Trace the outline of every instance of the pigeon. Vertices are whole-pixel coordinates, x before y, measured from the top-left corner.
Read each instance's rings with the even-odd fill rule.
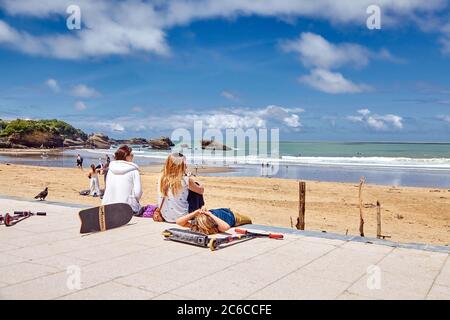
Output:
[[[46,196],[47,198],[48,192],[48,187],[46,187],[44,191],[40,192],[36,197],[35,195],[35,199],[45,200]]]

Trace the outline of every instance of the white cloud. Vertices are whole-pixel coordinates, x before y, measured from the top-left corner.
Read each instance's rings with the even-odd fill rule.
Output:
[[[133,108],[132,106],[131,111],[135,113],[139,113],[143,112],[143,109],[141,107],[137,106],[134,107]]]
[[[301,33],[298,39],[283,42],[281,46],[284,51],[298,53],[300,59],[305,66],[310,67],[315,67],[327,69],[332,69],[340,67],[344,65],[349,65],[359,67],[367,66],[371,54],[369,50],[364,47],[357,44],[350,43],[334,44],[329,42],[321,36],[310,32]]]
[[[17,32],[4,22],[0,20],[0,43],[5,42],[3,43],[7,43],[15,41],[17,36]]]
[[[383,48],[376,52],[354,43],[345,43],[335,44],[328,41],[320,35],[309,32],[300,33],[300,38],[281,42],[281,48],[286,52],[293,52],[298,54],[299,58],[303,65],[311,70],[309,75],[305,75],[300,78],[300,81],[310,86],[323,92],[335,94],[340,93],[356,93],[371,90],[370,86],[362,84],[356,84],[346,78],[340,73],[331,70],[337,69],[345,66],[349,66],[357,68],[362,68],[366,66],[374,59],[380,59],[402,64],[404,61],[391,54],[387,49]]]
[[[367,116],[371,113],[369,109],[361,109],[356,112],[360,114],[363,116]]]
[[[34,35],[24,31],[18,31],[0,20],[0,41],[18,50],[29,54],[47,56],[65,59],[77,59],[89,57],[113,55],[127,55],[136,52],[148,52],[160,55],[167,55],[169,51],[165,38],[165,33],[160,24],[160,19],[154,9],[155,5],[141,1],[109,1],[101,0],[95,1],[79,0],[75,2],[80,6],[82,15],[82,29],[69,32],[41,35]],[[66,9],[71,2],[63,0],[41,1],[24,0],[19,2],[15,1],[3,0],[0,4],[9,13],[13,15],[22,15],[35,17],[43,19],[57,15],[67,18]]]
[[[168,1],[168,13],[167,17],[170,24],[186,24],[193,20],[198,20],[210,17],[228,17],[256,15],[265,16],[274,16],[282,18],[296,17],[300,16],[325,19],[334,23],[358,23],[365,26],[365,21],[367,17],[365,13],[368,6],[374,4],[374,0],[339,0],[341,1],[329,0],[301,1],[295,0],[268,0],[264,1],[246,0],[231,0],[227,1],[207,0],[190,1],[184,0],[179,1]],[[431,0],[427,1],[417,0],[379,0],[375,2],[383,9],[383,19],[386,24],[402,19],[406,20],[415,13],[432,12],[439,10],[445,5],[445,0]]]
[[[441,29],[442,35],[439,40],[440,44],[442,45],[441,50],[442,53],[446,55],[450,55],[450,23],[446,23]]]
[[[303,83],[308,85],[320,91],[332,94],[347,93],[356,93],[363,92],[371,90],[370,86],[363,84],[356,84],[345,78],[342,74],[337,72],[333,72],[323,69],[314,69],[307,75],[301,76],[299,80]]]
[[[136,130],[136,127],[134,128],[129,127],[131,128],[126,129],[123,124],[120,123],[120,121],[123,121],[123,119],[118,119],[119,122],[116,121],[115,120],[105,121],[97,123],[98,128],[95,129],[98,129],[105,130],[109,132],[123,132],[127,130],[128,131],[139,131],[141,130]]]
[[[60,88],[58,83],[57,80],[53,79],[49,78],[51,79],[46,80],[45,84],[54,92],[60,92]]]
[[[75,109],[79,110],[80,111],[86,110],[87,108],[86,104],[82,101],[76,101],[74,105]]]
[[[437,117],[439,119],[446,122],[450,122],[450,115],[441,115]]]
[[[288,117],[285,117],[283,120],[284,122],[288,127],[297,128],[301,126],[300,119],[298,115],[294,114]]]
[[[120,117],[100,122],[99,126],[107,130],[116,131],[129,131],[133,132],[149,130],[171,130],[179,128],[192,129],[195,121],[202,121],[204,128],[231,129],[266,128],[273,128],[278,127],[284,130],[291,130],[298,131],[302,125],[298,114],[304,111],[300,108],[287,108],[274,105],[270,105],[264,108],[254,109],[240,109],[214,110],[196,113],[187,113],[184,111],[179,113],[163,114],[160,115],[154,114],[147,116],[130,115],[125,117]]]
[[[382,131],[397,130],[403,129],[403,118],[400,116],[392,114],[380,115],[372,114],[370,110],[366,109],[361,109],[357,111],[358,115],[356,116],[352,115],[346,117],[347,120],[356,123],[360,123],[371,129],[378,131]]]
[[[43,19],[56,16],[67,18],[66,9],[69,4],[76,4],[80,6],[82,15],[82,29],[76,31],[39,35],[15,29],[0,20],[0,42],[26,53],[36,55],[48,56],[65,59],[76,59],[112,55],[127,55],[141,52],[162,55],[171,54],[166,39],[166,33],[168,29],[181,25],[186,25],[194,21],[215,18],[231,18],[255,15],[266,17],[275,17],[285,21],[291,21],[297,17],[317,18],[324,19],[333,23],[349,23],[364,26],[367,16],[364,12],[368,6],[373,4],[373,0],[317,0],[313,1],[279,0],[256,1],[252,0],[230,0],[226,1],[208,0],[191,1],[187,0],[148,1],[138,0],[119,1],[97,0],[79,0],[75,1],[63,0],[42,1],[28,0],[1,0],[0,6],[7,15],[18,16],[27,16]],[[377,4],[383,9],[383,27],[412,21],[420,24],[419,14],[433,15],[445,7],[446,0],[378,0]]]
[[[100,96],[100,93],[93,88],[91,88],[83,84],[78,84],[80,85],[75,85],[72,89],[70,93],[74,96],[84,98],[90,98]]]
[[[238,102],[240,100],[238,96],[236,94],[229,91],[222,91],[220,95],[225,98],[229,100],[234,102]]]

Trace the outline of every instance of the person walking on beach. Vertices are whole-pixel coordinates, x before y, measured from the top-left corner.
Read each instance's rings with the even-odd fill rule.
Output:
[[[139,169],[138,165],[132,162],[134,157],[132,152],[132,148],[127,145],[121,145],[114,154],[114,160],[109,164],[105,190],[102,201],[102,205],[117,203],[126,203],[130,205],[134,213],[137,214],[142,210],[142,208],[139,202],[143,194]]]
[[[100,186],[99,182],[98,173],[99,173],[94,164],[92,164],[90,168],[91,168],[90,172],[89,172],[88,176],[90,180],[90,195],[94,197],[100,196]]]
[[[102,161],[102,158],[99,158],[99,162],[96,168],[97,169],[98,169],[102,170],[104,165]]]
[[[83,161],[83,159],[80,155],[79,153],[77,156],[76,164],[77,162],[77,168],[78,168],[82,169]]]
[[[111,161],[109,155],[106,155],[106,161],[104,166],[103,167],[102,171],[104,176],[104,181],[105,187],[106,189],[106,181],[109,168],[110,163]]]
[[[177,152],[169,155],[166,161],[161,175],[158,181],[157,189],[158,195],[158,204],[159,210],[154,216],[154,221],[165,221],[173,223],[179,218],[186,215],[190,212],[198,209],[204,204],[203,199],[204,187],[199,183],[195,181],[190,172],[187,171],[186,157],[182,154]],[[191,201],[194,205],[189,205]]]

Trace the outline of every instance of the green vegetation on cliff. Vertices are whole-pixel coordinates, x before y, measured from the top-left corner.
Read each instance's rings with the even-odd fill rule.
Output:
[[[2,130],[7,126],[7,122],[1,119],[0,120],[0,133],[1,131]]]
[[[59,135],[65,138],[80,138],[84,140],[88,138],[87,134],[80,130],[75,128],[66,122],[54,119],[48,120],[28,120],[18,119],[11,121],[7,122],[0,119],[0,137],[8,137],[13,134],[23,134],[32,133],[38,131],[42,132],[46,132],[54,134]]]

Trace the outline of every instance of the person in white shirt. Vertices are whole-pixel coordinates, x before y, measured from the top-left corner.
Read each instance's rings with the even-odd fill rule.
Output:
[[[203,196],[204,191],[204,187],[194,180],[190,173],[187,170],[186,158],[180,153],[176,152],[169,155],[167,159],[162,173],[158,181],[158,185],[157,189],[158,193],[158,205],[162,218],[158,216],[153,218],[156,221],[163,221],[175,223],[177,219],[189,213],[189,207],[188,196],[190,191],[191,191]]]
[[[91,169],[88,175],[88,177],[90,180],[90,194],[91,196],[96,197],[100,196],[100,185],[98,175],[98,170],[96,169],[94,164],[92,164],[90,168]]]
[[[126,145],[122,145],[115,153],[115,160],[110,162],[106,183],[106,187],[102,201],[102,205],[117,203],[128,203],[132,208],[134,213],[138,213],[142,208],[139,202],[142,196],[141,180],[138,165],[132,162],[133,158],[132,148]]]

